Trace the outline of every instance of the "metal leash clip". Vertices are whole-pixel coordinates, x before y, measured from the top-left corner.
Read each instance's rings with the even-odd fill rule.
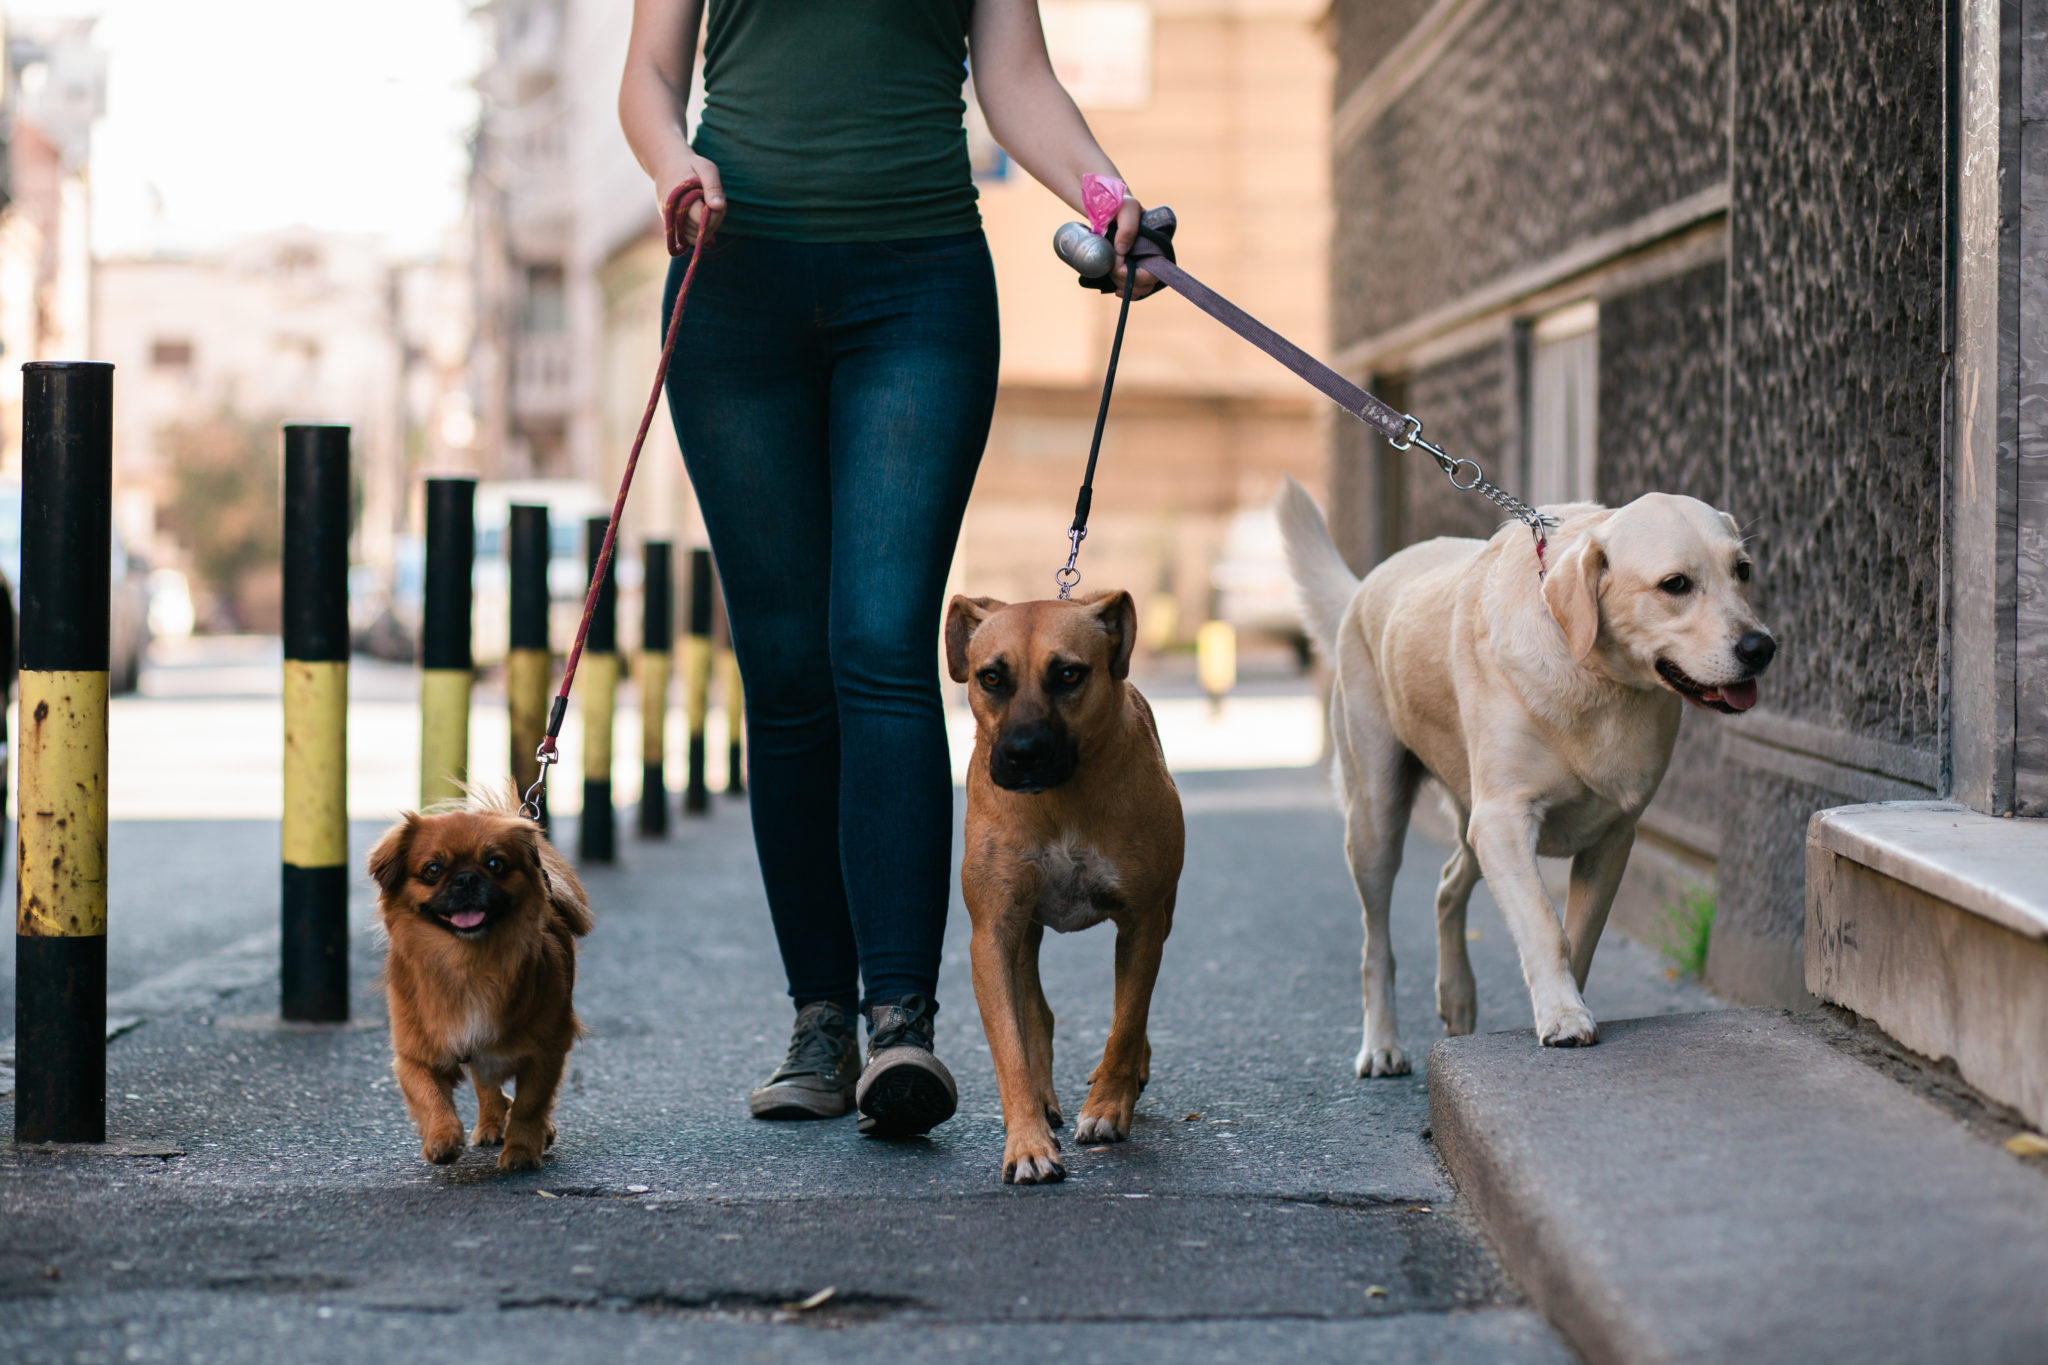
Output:
[[[539,767],[537,779],[525,792],[520,808],[521,815],[538,823],[541,821],[549,766],[559,762],[559,756],[550,737],[537,748],[536,757]]]
[[[1088,533],[1084,527],[1073,527],[1069,529],[1070,553],[1065,566],[1056,571],[1055,578],[1058,585],[1058,600],[1069,600],[1073,589],[1082,578],[1076,566],[1081,543]]]

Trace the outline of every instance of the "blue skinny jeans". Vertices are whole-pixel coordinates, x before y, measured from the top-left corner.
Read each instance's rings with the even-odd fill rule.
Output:
[[[799,1005],[829,999],[850,1010],[935,994],[952,868],[952,786],[937,667],[941,598],[964,511],[987,437],[996,390],[999,338],[994,274],[983,234],[874,243],[796,243],[739,237],[716,239],[698,266],[667,381],[667,400],[718,564],[745,689],[753,834],[791,997]],[[672,262],[662,314],[665,326],[686,261]]]

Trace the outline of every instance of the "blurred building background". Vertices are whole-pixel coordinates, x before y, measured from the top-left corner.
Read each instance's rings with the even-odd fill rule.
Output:
[[[667,265],[651,188],[618,134],[614,99],[631,13],[630,0],[494,0],[478,9],[491,32],[471,189],[477,319],[471,369],[479,404],[478,469],[488,477],[562,476],[614,483],[647,396],[660,339],[660,292]],[[1322,0],[1048,0],[1041,8],[1056,66],[1137,193],[1179,211],[1181,259],[1219,290],[1309,345],[1324,339],[1329,50],[1319,28]],[[1323,412],[1298,382],[1178,299],[1164,294],[1134,310],[1084,563],[1088,583],[1130,586],[1148,619],[1184,639],[1212,609],[1212,566],[1227,557],[1233,520],[1247,513],[1237,539],[1262,551],[1269,586],[1279,566],[1263,511],[1283,470],[1320,484]],[[963,534],[955,578],[976,592],[1016,598],[1048,595],[1085,458],[1114,316],[1112,302],[1081,290],[1049,250],[1053,229],[1075,214],[1022,173],[987,138],[970,103],[970,136],[1002,303],[1003,361],[995,426]],[[631,511],[634,532],[702,539],[665,412],[657,422]]]

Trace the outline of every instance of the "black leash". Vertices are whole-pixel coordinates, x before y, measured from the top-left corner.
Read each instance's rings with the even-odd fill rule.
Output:
[[[1384,403],[1201,282],[1176,264],[1171,241],[1175,216],[1164,206],[1146,212],[1138,239],[1126,259],[1127,276],[1086,473],[1070,538],[1068,564],[1055,574],[1063,600],[1079,580],[1076,562],[1092,497],[1092,484],[1136,273],[1141,267],[1381,434],[1396,450],[1420,449],[1431,456],[1455,488],[1477,492],[1531,529],[1540,575],[1545,571],[1546,531],[1557,522],[1486,479],[1479,463],[1467,458],[1455,458],[1422,436],[1423,422]],[[1055,238],[1055,250],[1071,265],[1085,269],[1090,234],[1083,224],[1070,224]],[[1082,278],[1082,286],[1109,291],[1108,275]]]
[[[1084,477],[1078,495],[1073,523],[1068,533],[1070,552],[1066,564],[1055,573],[1059,600],[1068,600],[1081,577],[1076,566],[1081,543],[1086,539],[1088,518],[1092,507],[1093,480],[1096,471],[1138,269],[1133,258],[1121,290],[1118,315]],[[1148,212],[1139,230],[1140,240],[1154,246],[1153,259],[1174,260],[1171,236],[1176,224],[1171,210],[1163,207]],[[1108,293],[1115,288],[1110,275],[1082,278],[1082,286]]]

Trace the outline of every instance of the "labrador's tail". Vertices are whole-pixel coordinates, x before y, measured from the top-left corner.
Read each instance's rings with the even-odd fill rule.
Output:
[[[1327,661],[1335,662],[1335,646],[1342,617],[1361,582],[1342,558],[1331,537],[1323,515],[1307,492],[1291,476],[1285,477],[1275,505],[1291,573],[1296,585],[1301,615],[1306,632]]]

